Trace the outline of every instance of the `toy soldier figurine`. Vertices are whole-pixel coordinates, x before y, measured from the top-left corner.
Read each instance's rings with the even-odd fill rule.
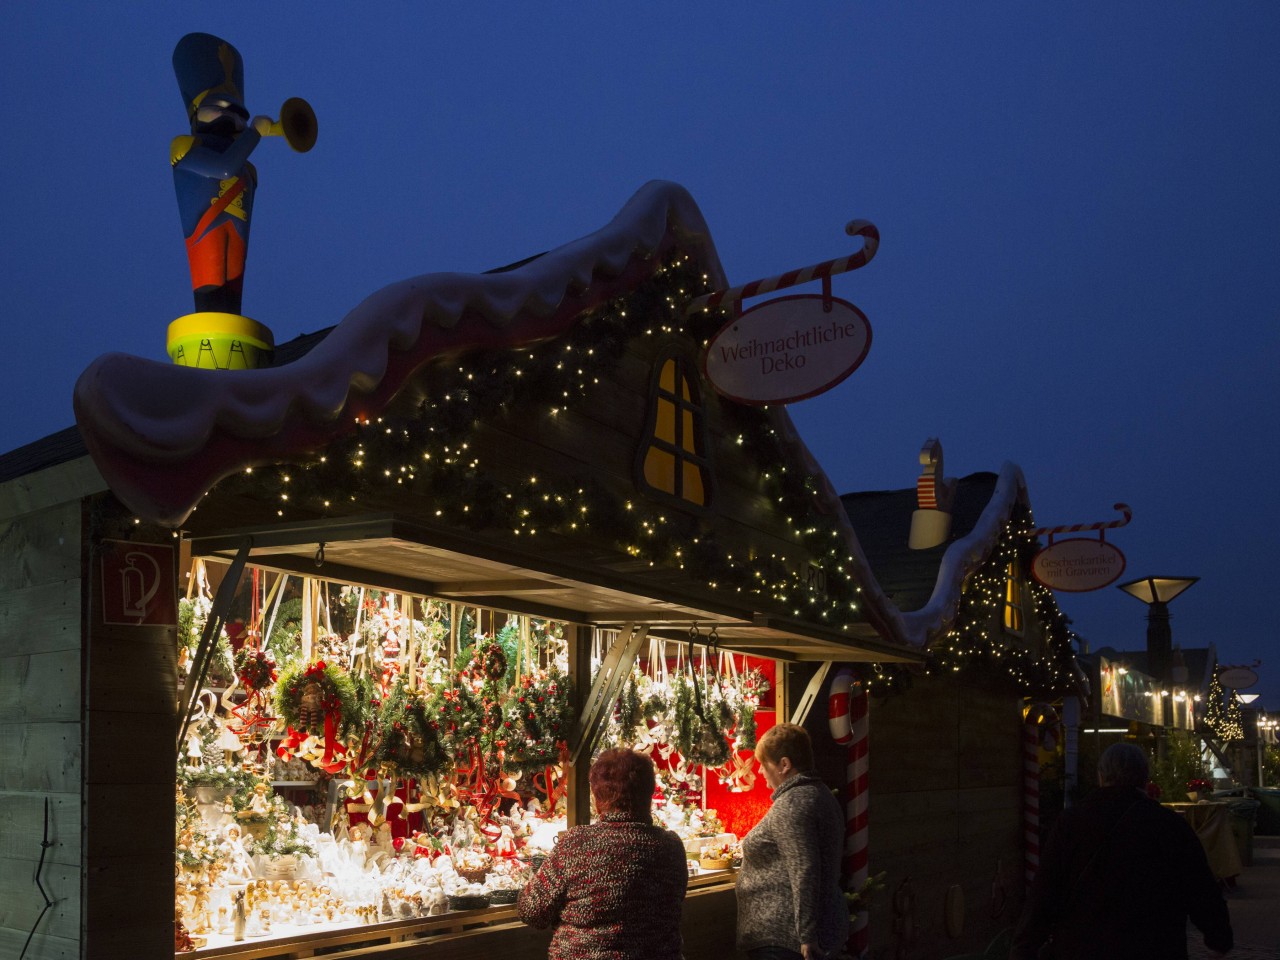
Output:
[[[272,123],[270,117],[251,117],[243,104],[243,61],[233,45],[210,34],[192,33],[181,38],[173,53],[173,65],[191,124],[191,134],[174,138],[171,147],[171,162],[188,255],[196,310],[240,314],[245,261],[257,174],[248,158]]]
[[[316,118],[304,101],[293,97],[285,103],[278,123],[267,116],[251,117],[243,102],[243,60],[231,43],[206,33],[190,33],[177,42],[172,62],[191,125],[191,133],[173,138],[170,156],[189,262],[196,313],[180,319],[170,326],[169,353],[179,363],[220,368],[258,365],[258,354],[268,355],[273,344],[269,329],[240,315],[246,255],[257,175],[249,158],[263,136],[282,135],[296,151],[310,150],[316,139]]]

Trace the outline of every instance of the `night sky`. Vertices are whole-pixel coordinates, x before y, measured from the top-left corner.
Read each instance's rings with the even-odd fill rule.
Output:
[[[1280,710],[1274,535],[1280,528],[1276,499],[1280,276],[1280,7],[1274,3],[859,3],[418,3],[390,4],[188,4],[7,3],[0,12],[0,77],[9,116],[3,152],[5,366],[11,414],[0,430],[3,451],[72,425],[72,384],[92,358],[113,350],[163,359],[167,323],[193,309],[167,149],[187,123],[169,57],[181,35],[199,29],[229,38],[244,55],[249,110],[274,115],[285,97],[305,96],[319,114],[320,143],[304,156],[268,140],[253,155],[260,174],[243,312],[271,326],[278,342],[332,325],[368,294],[395,280],[433,271],[480,271],[547,250],[601,227],[646,180],[683,183],[701,205],[732,283],[741,283],[853,251],[841,228],[855,216],[877,223],[883,244],[873,264],[834,283],[870,317],[875,339],[865,365],[833,391],[791,407],[802,434],[840,491],[911,487],[922,441],[941,437],[948,476],[1021,465],[1039,524],[1113,520],[1117,500],[1133,506],[1134,522],[1110,537],[1129,557],[1125,579],[1151,574],[1203,578],[1171,606],[1175,644],[1217,647],[1224,663],[1261,661],[1263,703]],[[1142,647],[1145,608],[1113,588],[1059,599],[1091,646]]]

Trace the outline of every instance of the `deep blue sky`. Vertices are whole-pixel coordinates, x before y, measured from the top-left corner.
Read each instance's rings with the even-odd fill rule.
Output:
[[[1277,647],[1276,506],[1280,271],[1280,6],[1276,3],[760,3],[418,3],[194,4],[7,3],[0,11],[0,81],[8,102],[1,183],[7,242],[0,266],[7,334],[5,368],[12,414],[0,427],[4,451],[72,424],[71,386],[94,356],[115,350],[163,359],[166,323],[192,308],[167,154],[170,137],[185,131],[185,115],[169,62],[175,41],[191,29],[224,35],[244,54],[249,109],[272,114],[289,95],[310,99],[320,118],[319,146],[301,156],[270,140],[255,153],[260,179],[244,309],[284,339],[333,324],[374,289],[431,270],[480,271],[556,246],[602,226],[642,182],[659,177],[684,183],[702,207],[732,282],[743,282],[851,251],[841,227],[854,216],[874,220],[884,236],[877,260],[835,285],[870,316],[875,340],[865,366],[832,392],[792,407],[801,431],[841,491],[911,486],[924,438],[940,436],[951,476],[1020,464],[1040,523],[1110,520],[1115,500],[1132,504],[1134,522],[1111,537],[1129,556],[1128,576],[1169,573],[1203,578],[1172,606],[1176,643],[1217,646],[1224,662],[1262,661],[1264,701],[1280,710],[1280,651]],[[1112,588],[1060,601],[1093,645],[1142,646],[1144,608]]]

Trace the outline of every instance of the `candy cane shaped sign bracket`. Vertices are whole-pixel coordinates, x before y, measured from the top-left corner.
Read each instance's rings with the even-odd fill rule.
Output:
[[[1089,524],[1064,525],[1038,528],[1031,531],[1031,536],[1048,536],[1052,545],[1055,534],[1072,533],[1090,531],[1099,531],[1099,538],[1105,541],[1105,530],[1118,528],[1126,525],[1132,520],[1132,511],[1128,504],[1122,503],[1115,503],[1112,508],[1122,513],[1122,519],[1113,521],[1105,521]]]
[[[685,313],[693,313],[699,310],[709,312],[726,302],[733,303],[789,287],[827,278],[862,267],[873,259],[878,249],[880,238],[878,229],[870,221],[854,219],[845,226],[846,235],[863,238],[863,248],[852,255],[825,261],[739,286],[701,296],[690,302]],[[828,289],[825,296],[830,296]]]
[[[1124,554],[1113,544],[1105,541],[1105,530],[1125,526],[1131,520],[1132,512],[1127,504],[1117,503],[1113,507],[1123,514],[1122,519],[1114,521],[1038,528],[1032,531],[1033,536],[1047,535],[1050,543],[1034,556],[1031,566],[1031,573],[1035,580],[1050,589],[1067,592],[1086,592],[1100,589],[1113,583],[1123,574],[1126,564]],[[1096,530],[1100,537],[1075,537],[1054,541],[1055,534],[1083,532]]]
[[[728,321],[711,337],[701,358],[705,378],[719,394],[737,403],[759,406],[796,402],[832,389],[859,367],[870,349],[872,333],[868,319],[855,305],[832,295],[831,276],[862,267],[873,258],[880,242],[878,230],[869,221],[855,220],[846,225],[846,233],[863,238],[863,247],[859,252],[696,298],[685,308],[687,313],[709,312],[727,303],[732,307]],[[797,294],[776,298],[742,311],[742,300],[817,280],[822,282],[821,295]]]

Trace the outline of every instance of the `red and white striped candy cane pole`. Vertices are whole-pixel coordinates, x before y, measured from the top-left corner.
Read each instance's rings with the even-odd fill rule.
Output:
[[[1025,880],[1029,888],[1037,874],[1039,865],[1039,792],[1040,784],[1038,754],[1038,732],[1034,707],[1027,715],[1023,727],[1024,797],[1024,824]]]
[[[1039,812],[1040,778],[1039,749],[1041,728],[1059,723],[1058,717],[1052,706],[1042,703],[1031,705],[1025,716],[1023,728],[1024,784],[1024,817],[1025,877],[1028,887],[1034,880],[1039,868],[1040,840],[1040,819]]]
[[[869,746],[869,699],[864,687],[856,681],[853,671],[846,668],[840,671],[833,681],[829,701],[829,724],[832,735],[838,744],[847,745],[847,785],[848,789],[844,873],[849,877],[849,889],[859,890],[868,878]],[[850,951],[855,958],[865,957],[869,944],[868,911],[864,909],[855,918],[849,943]]]

